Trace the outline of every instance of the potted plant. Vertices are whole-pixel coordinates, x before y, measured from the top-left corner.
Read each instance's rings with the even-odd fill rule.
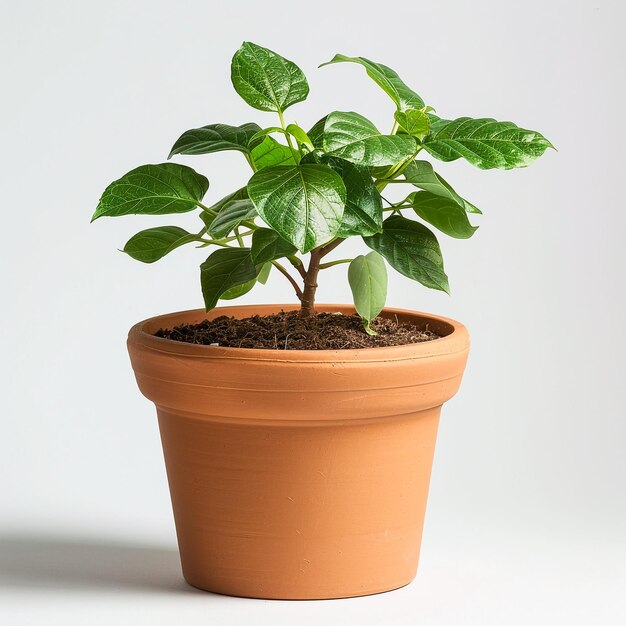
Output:
[[[199,271],[205,308],[151,318],[132,327],[127,345],[139,387],[156,405],[173,505],[184,576],[193,586],[221,593],[264,598],[331,598],[372,594],[409,584],[416,571],[440,406],[458,390],[469,349],[468,333],[461,323],[435,315],[386,308],[387,265],[427,287],[449,292],[441,252],[432,227],[451,237],[468,238],[477,230],[468,218],[481,211],[457,193],[423,156],[447,162],[462,158],[480,169],[526,167],[552,145],[540,133],[488,118],[441,119],[391,68],[361,57],[335,56],[329,63],[356,63],[396,105],[389,133],[356,112],[331,111],[308,131],[284,119],[285,110],[308,97],[309,87],[303,72],[292,62],[263,47],[245,42],[232,58],[232,84],[239,95],[255,109],[277,113],[279,125],[262,128],[253,121],[239,126],[212,124],[184,132],[174,145],[169,157],[238,150],[252,170],[247,185],[214,203],[206,203],[209,180],[189,167],[171,162],[140,166],[106,187],[93,217],[200,212],[197,233],[172,225],[142,230],[128,241],[123,251],[141,262],[153,263],[186,243],[210,250]],[[280,272],[292,285],[300,305],[215,307],[220,300],[235,298],[266,282],[269,272]],[[318,277],[326,268],[345,262],[354,305],[315,305]],[[328,260],[327,256],[348,237],[360,237],[370,252],[355,258]],[[406,189],[396,202],[383,189]]]

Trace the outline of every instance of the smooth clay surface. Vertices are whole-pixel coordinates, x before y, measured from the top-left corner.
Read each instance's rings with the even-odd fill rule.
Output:
[[[153,333],[159,328],[225,315],[240,317],[289,310],[292,306],[260,306],[223,307],[207,314],[199,310],[161,316],[139,323],[130,330],[128,348],[141,393],[156,403],[184,575],[191,585],[214,592],[247,597],[291,599],[337,598],[370,594],[398,588],[410,582],[416,573],[440,408],[459,388],[469,348],[467,329],[453,320],[402,310],[388,309],[382,314],[417,323],[425,322],[443,337],[430,342],[395,347],[336,351],[279,351],[198,346],[155,337]],[[319,311],[354,312],[351,307],[320,304]]]

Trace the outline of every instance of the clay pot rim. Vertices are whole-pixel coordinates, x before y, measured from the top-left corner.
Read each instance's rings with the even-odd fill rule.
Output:
[[[387,307],[380,314],[384,316],[427,321],[437,328],[437,332],[447,333],[438,339],[420,343],[383,347],[325,350],[289,350],[223,347],[193,344],[157,337],[152,333],[160,328],[203,319],[239,313],[239,318],[257,314],[262,315],[278,312],[297,310],[300,306],[290,303],[286,304],[254,304],[217,307],[207,314],[204,309],[193,309],[168,313],[144,319],[129,330],[128,343],[158,352],[186,357],[232,359],[251,361],[296,362],[378,362],[412,360],[455,354],[469,350],[469,335],[465,326],[456,320],[438,315],[406,309]],[[352,315],[356,311],[351,304],[316,304],[317,312],[339,312]],[[190,318],[186,322],[175,318]]]

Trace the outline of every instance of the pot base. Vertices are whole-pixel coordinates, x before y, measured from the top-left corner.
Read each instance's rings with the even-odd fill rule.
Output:
[[[407,586],[414,580],[415,576],[399,584],[378,589],[360,590],[356,592],[347,592],[343,594],[321,595],[297,595],[293,596],[287,595],[246,595],[222,590],[215,588],[206,588],[195,584],[191,581],[185,578],[185,582],[190,586],[201,591],[233,597],[264,600],[298,601],[315,600],[335,600],[369,596],[392,592]]]
[[[228,595],[262,598],[298,599],[335,598],[374,594],[404,586],[415,577],[439,415],[438,408],[407,415],[341,424],[301,425],[254,424],[202,419],[158,409],[159,421],[185,579],[195,587]]]

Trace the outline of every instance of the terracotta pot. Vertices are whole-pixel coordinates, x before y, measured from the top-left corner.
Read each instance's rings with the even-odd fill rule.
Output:
[[[141,322],[131,329],[127,343],[140,391],[156,404],[185,580],[195,587],[225,594],[260,598],[315,599],[360,596],[394,589],[410,583],[416,573],[440,408],[459,388],[470,341],[464,326],[452,320],[404,310],[386,309],[384,315],[426,324],[444,337],[430,342],[397,347],[328,351],[278,351],[200,346],[154,337],[156,329],[224,315],[240,317],[295,309],[292,305],[228,306],[207,313],[199,310],[164,315]],[[354,313],[352,306],[318,305],[317,310]]]

